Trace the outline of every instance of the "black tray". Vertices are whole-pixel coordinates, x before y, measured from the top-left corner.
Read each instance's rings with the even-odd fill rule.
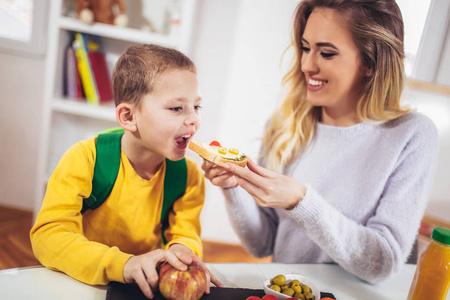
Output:
[[[201,300],[205,299],[224,300],[244,300],[250,296],[257,296],[262,298],[265,294],[262,289],[231,288],[224,288],[210,287],[210,294],[204,294]],[[111,282],[108,286],[107,291],[106,300],[148,300],[141,291],[137,285],[128,284],[124,284],[116,282]],[[153,299],[156,300],[166,300],[159,292],[156,292]],[[337,299],[330,293],[321,293],[321,297],[329,297],[333,299]]]

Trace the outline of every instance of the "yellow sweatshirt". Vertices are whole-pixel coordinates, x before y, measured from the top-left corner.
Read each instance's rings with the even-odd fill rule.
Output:
[[[34,254],[41,263],[48,268],[61,271],[76,279],[89,284],[106,284],[111,281],[123,282],[123,268],[128,259],[133,255],[138,255],[163,247],[160,221],[163,199],[165,164],[164,162],[151,180],[145,180],[136,173],[122,150],[120,166],[116,182],[109,196],[101,206],[94,210],[87,210],[84,214],[80,213],[84,199],[91,194],[93,172],[95,161],[95,138],[91,138],[74,145],[65,153],[48,182],[47,191],[35,224],[31,230],[30,236]],[[184,195],[174,203],[173,209],[169,215],[169,228],[164,232],[167,240],[166,250],[173,243],[183,244],[202,257],[202,246],[200,238],[200,215],[204,200],[205,189],[203,173],[195,162],[187,158],[188,177],[186,191]]]

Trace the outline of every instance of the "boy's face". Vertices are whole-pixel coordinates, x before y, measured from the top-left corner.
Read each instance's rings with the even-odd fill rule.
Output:
[[[171,160],[179,160],[184,157],[189,141],[194,135],[200,124],[200,117],[199,113],[201,101],[199,94],[197,74],[187,70],[174,69],[164,72],[157,81],[153,91],[142,99],[142,104],[136,115],[137,125],[145,148],[150,150]]]

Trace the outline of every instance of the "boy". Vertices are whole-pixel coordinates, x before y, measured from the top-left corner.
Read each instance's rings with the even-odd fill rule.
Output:
[[[154,45],[140,45],[131,47],[121,55],[114,68],[113,75],[113,86],[117,121],[124,131],[121,142],[120,166],[113,189],[102,205],[95,209],[88,209],[82,213],[83,199],[89,197],[92,189],[92,181],[96,155],[96,137],[91,138],[77,143],[66,152],[49,180],[46,194],[35,224],[30,233],[34,254],[42,264],[52,269],[62,271],[78,280],[90,284],[106,284],[111,281],[130,283],[136,282],[147,297],[152,298],[158,283],[157,267],[166,261],[180,270],[185,270],[189,264],[199,263],[205,271],[208,281],[206,292],[209,293],[209,280],[218,286],[223,286],[207,269],[201,260],[202,248],[200,237],[200,214],[204,201],[204,180],[202,172],[193,160],[186,159],[187,169],[187,181],[185,193],[174,203],[169,215],[169,226],[163,234],[168,243],[163,247],[162,238],[161,215],[166,164],[165,158],[175,161],[183,159],[190,139],[196,132],[200,123],[199,111],[201,103],[195,65],[190,59],[178,51]]]

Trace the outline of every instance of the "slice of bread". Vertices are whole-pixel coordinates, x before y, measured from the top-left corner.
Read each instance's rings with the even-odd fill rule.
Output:
[[[218,151],[219,146],[209,146],[208,144],[195,142],[196,141],[190,141],[188,148],[198,154],[203,158],[207,160],[220,165],[222,163],[233,163],[242,167],[246,167],[248,159],[245,155],[240,153],[236,155],[227,153],[228,154],[220,154]]]

